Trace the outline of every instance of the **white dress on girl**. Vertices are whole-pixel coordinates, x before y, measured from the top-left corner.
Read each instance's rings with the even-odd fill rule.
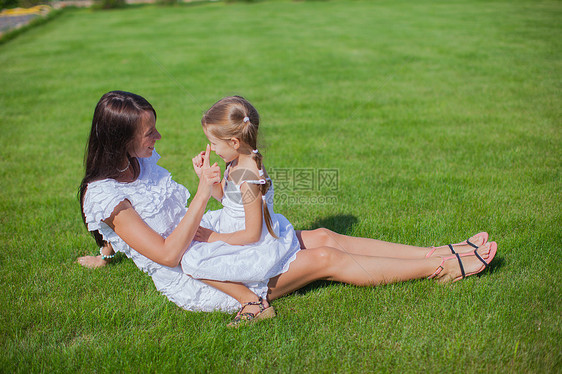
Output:
[[[272,184],[263,198],[269,209],[273,231],[278,238],[273,237],[269,232],[263,217],[262,222],[261,238],[256,242],[246,245],[231,245],[221,241],[209,243],[195,242],[183,256],[181,263],[184,273],[188,274],[197,279],[206,279],[241,282],[257,291],[258,296],[265,297],[269,279],[287,271],[291,262],[295,259],[297,253],[301,248],[295,232],[291,224],[283,215],[273,213],[273,202],[274,192]],[[223,209],[207,212],[200,225],[222,234],[245,230],[245,214],[240,186],[228,180],[228,167],[224,176],[225,184],[222,202]],[[264,184],[266,179],[247,180],[240,183]]]
[[[154,151],[151,158],[139,158],[140,172],[138,179],[131,183],[121,183],[109,178],[89,183],[84,198],[84,212],[88,231],[98,230],[106,241],[111,243],[115,251],[123,253],[134,261],[137,266],[151,277],[157,289],[179,306],[187,310],[198,311],[234,311],[241,305],[233,298],[185,274],[179,265],[173,268],[161,265],[142,255],[126,244],[103,220],[108,219],[118,204],[127,199],[143,220],[154,230],[165,238],[169,236],[187,212],[187,201],[190,195],[186,188],[172,180],[170,173],[156,164],[160,156]],[[267,280],[263,280],[258,288],[250,287],[253,292],[263,294],[262,284],[267,284]],[[200,246],[209,243],[192,242]],[[205,221],[208,215],[213,215],[213,211],[204,216]]]

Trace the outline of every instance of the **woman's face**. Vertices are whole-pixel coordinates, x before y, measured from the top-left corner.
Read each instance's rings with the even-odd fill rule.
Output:
[[[161,134],[157,131],[155,123],[155,117],[153,113],[146,111],[142,117],[142,122],[138,129],[133,142],[132,149],[129,153],[132,157],[145,158],[151,157],[154,150],[154,147],[157,140],[161,139]]]

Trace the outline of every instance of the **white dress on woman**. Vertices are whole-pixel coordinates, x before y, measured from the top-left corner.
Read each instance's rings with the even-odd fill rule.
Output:
[[[88,231],[98,230],[106,241],[111,243],[115,251],[123,253],[134,261],[137,266],[151,277],[157,289],[179,306],[187,310],[198,311],[212,311],[216,310],[231,311],[238,309],[240,305],[235,299],[185,274],[180,266],[172,268],[158,264],[139,253],[125,243],[103,220],[108,219],[118,204],[127,199],[146,224],[165,238],[173,231],[187,212],[187,201],[190,195],[186,188],[172,180],[170,173],[156,164],[160,156],[154,151],[151,158],[138,158],[140,166],[140,176],[132,183],[121,183],[109,178],[89,183],[84,198],[84,212]],[[268,278],[249,286],[256,294],[263,295],[267,287]],[[217,212],[208,212],[202,220],[206,222]],[[287,269],[292,258],[287,261],[283,269]],[[192,244],[200,245],[213,244],[193,242]]]
[[[263,202],[269,209],[273,231],[278,238],[270,234],[262,216],[262,224],[261,237],[257,242],[246,245],[231,245],[222,241],[207,243],[195,242],[184,255],[181,262],[182,270],[194,278],[241,282],[253,288],[259,296],[265,297],[267,290],[267,280],[288,270],[289,265],[300,249],[299,241],[291,224],[283,215],[273,213],[273,198],[274,192],[272,184],[263,198]],[[240,187],[242,183],[264,184],[266,179],[254,180],[245,180],[238,185],[228,179],[228,168],[224,176],[225,184],[223,198],[221,202],[223,206],[221,210],[207,212],[200,225],[222,234],[231,233],[245,229],[245,214]]]

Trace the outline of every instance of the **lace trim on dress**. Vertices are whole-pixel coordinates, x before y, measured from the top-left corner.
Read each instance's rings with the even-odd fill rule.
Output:
[[[144,219],[156,216],[162,209],[166,201],[178,201],[185,207],[190,196],[189,191],[183,186],[173,181],[170,173],[155,163],[160,157],[155,151],[153,156],[147,159],[140,159],[141,173],[136,181],[129,183],[121,183],[111,179],[106,179],[89,183],[84,199],[84,210],[88,231],[100,230],[101,222],[111,216],[116,206],[124,200],[129,200],[136,210],[141,211]]]
[[[123,193],[114,188],[113,184],[118,182],[108,179],[97,181],[88,184],[87,190],[84,199],[84,212],[86,224],[89,231],[100,230],[102,221],[110,217],[117,205],[128,198],[124,193]]]

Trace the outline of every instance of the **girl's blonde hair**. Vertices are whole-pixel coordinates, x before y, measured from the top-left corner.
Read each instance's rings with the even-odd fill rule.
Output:
[[[247,100],[240,96],[230,96],[222,99],[215,103],[203,116],[201,122],[204,129],[212,134],[216,138],[224,140],[229,140],[232,138],[237,138],[243,143],[251,148],[253,158],[256,163],[258,170],[262,170],[262,163],[263,157],[257,149],[257,145],[259,122],[259,115],[256,109]],[[262,205],[264,219],[269,233],[276,238],[278,237],[273,230],[271,216],[265,200]],[[272,183],[266,179],[266,183],[259,185],[262,196],[264,196]]]

